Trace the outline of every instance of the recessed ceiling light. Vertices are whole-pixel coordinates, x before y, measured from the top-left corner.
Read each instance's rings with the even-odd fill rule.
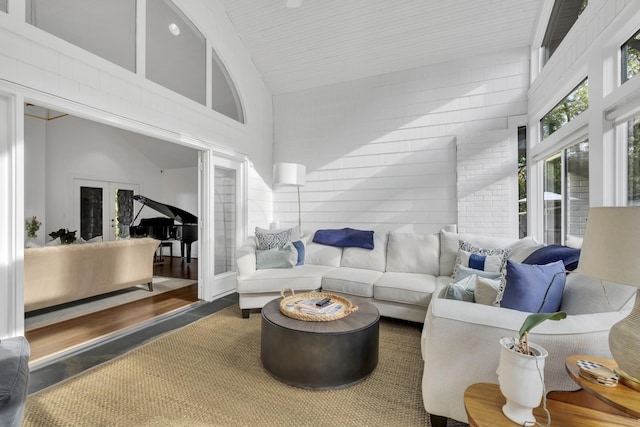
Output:
[[[170,23],[168,29],[169,27],[169,31],[175,36],[178,36],[180,33],[180,29],[178,25],[174,23]]]
[[[289,8],[297,8],[301,6],[302,0],[287,0],[286,6]]]

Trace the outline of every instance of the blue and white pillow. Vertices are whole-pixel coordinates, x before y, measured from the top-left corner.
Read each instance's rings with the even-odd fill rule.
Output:
[[[492,249],[478,247],[466,241],[460,241],[456,264],[454,270],[454,277],[457,277],[457,271],[462,267],[469,268],[481,271],[501,273],[503,272],[510,249],[504,249],[500,248]]]

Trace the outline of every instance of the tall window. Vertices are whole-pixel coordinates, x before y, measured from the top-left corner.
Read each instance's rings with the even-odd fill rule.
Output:
[[[542,45],[544,52],[543,64],[548,61],[579,17],[588,5],[588,0],[556,0],[554,4],[543,40]]]
[[[630,206],[640,206],[640,117],[635,117],[627,123],[628,134],[627,141],[627,204]]]
[[[135,71],[136,10],[136,0],[81,0],[27,0],[26,5],[26,21],[31,24],[45,31],[125,68],[131,71]]]
[[[587,109],[589,104],[588,93],[588,80],[586,77],[574,90],[561,101],[540,120],[541,132],[541,139],[545,139]]]
[[[545,160],[544,169],[544,193],[543,198],[544,216],[544,242],[548,244],[564,244],[568,236],[583,237],[589,206],[589,169],[588,165],[589,147],[588,141],[584,140]]]
[[[527,169],[526,146],[526,126],[518,127],[518,182],[519,216],[519,235],[521,239],[527,235],[527,207],[526,203],[527,189]]]
[[[634,76],[640,73],[640,31],[635,34],[621,46],[621,80],[623,83]]]

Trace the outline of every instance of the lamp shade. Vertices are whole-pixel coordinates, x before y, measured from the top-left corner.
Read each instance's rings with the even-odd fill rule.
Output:
[[[273,169],[273,181],[274,185],[287,186],[296,186],[298,187],[305,185],[306,167],[303,165],[292,163],[275,163]]]
[[[640,263],[638,259],[640,252],[640,207],[595,207],[590,209],[577,271],[587,276],[615,283],[640,287]]]

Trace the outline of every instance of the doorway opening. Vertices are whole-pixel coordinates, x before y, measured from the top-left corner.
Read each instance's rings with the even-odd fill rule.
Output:
[[[176,206],[197,216],[199,211],[199,192],[201,177],[199,165],[200,150],[31,104],[25,104],[24,131],[25,169],[25,218],[36,217],[41,224],[37,237],[29,242],[30,247],[46,247],[53,244],[50,234],[60,228],[77,232],[73,245],[100,244],[132,238],[130,228],[143,219],[164,215],[146,206],[141,210],[139,219],[134,223],[135,214],[143,207],[133,196],[143,195],[169,206]],[[148,261],[153,264],[153,293],[145,286],[136,286],[78,301],[74,301],[25,313],[25,334],[31,345],[32,361],[46,362],[102,340],[122,334],[199,302],[199,242],[195,240],[189,263],[181,255],[181,242],[173,233],[157,251],[157,256]],[[172,229],[181,225],[175,218],[166,218],[173,222]]]

